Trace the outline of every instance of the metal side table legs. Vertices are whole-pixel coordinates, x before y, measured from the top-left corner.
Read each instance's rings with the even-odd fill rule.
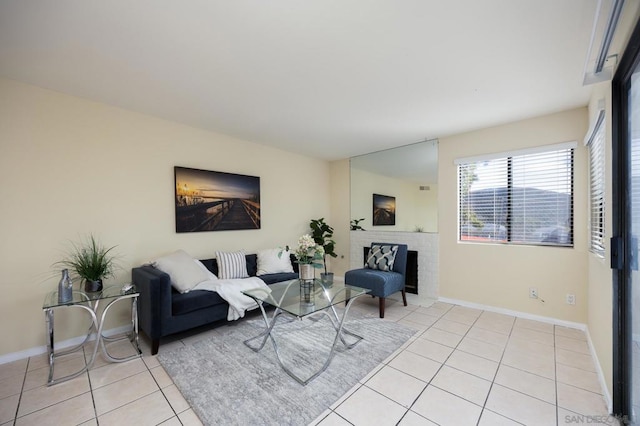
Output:
[[[105,307],[99,320],[97,314],[99,301],[103,298],[99,296],[92,299],[81,293],[83,297],[70,303],[44,307],[47,331],[47,346],[49,366],[48,386],[70,380],[86,372],[93,366],[99,346],[105,358],[111,362],[124,362],[139,357],[141,353],[138,343],[137,293],[124,294],[111,297],[106,295],[105,299],[111,299]],[[60,351],[55,351],[54,334],[54,309],[63,307],[76,307],[84,310],[90,314],[91,324],[82,343],[71,348]],[[131,332],[123,335],[108,337],[103,335],[103,328],[105,319],[111,307],[117,302],[126,299],[131,299],[132,308],[131,319]],[[55,358],[72,353],[81,349],[90,341],[93,331],[95,331],[96,341],[90,357],[83,368],[76,372],[60,378],[53,379],[54,372]],[[137,353],[131,356],[120,358],[112,356],[108,351],[105,342],[109,343],[128,338],[133,345]]]

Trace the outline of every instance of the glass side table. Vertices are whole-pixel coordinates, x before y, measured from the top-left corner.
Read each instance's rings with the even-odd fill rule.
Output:
[[[139,295],[135,286],[124,286],[112,285],[105,286],[101,292],[92,293],[80,291],[73,291],[73,299],[65,303],[58,303],[58,291],[52,291],[46,295],[43,305],[46,320],[48,361],[50,369],[47,383],[49,386],[75,378],[90,369],[94,362],[100,346],[106,359],[111,362],[124,362],[139,357],[141,353],[138,342],[138,330],[137,299]],[[88,312],[91,318],[91,324],[82,343],[69,349],[56,352],[54,346],[54,311],[61,308],[79,308]],[[60,378],[53,379],[55,357],[69,354],[82,349],[90,339],[95,330],[96,343],[89,360],[82,369],[77,372]],[[103,327],[106,316],[110,308],[117,302],[126,299],[131,299],[131,331],[120,335],[108,337],[103,335]],[[130,340],[137,354],[122,358],[115,357],[109,354],[106,343],[122,340],[126,338]],[[103,299],[106,304],[101,315],[98,317],[98,306]]]

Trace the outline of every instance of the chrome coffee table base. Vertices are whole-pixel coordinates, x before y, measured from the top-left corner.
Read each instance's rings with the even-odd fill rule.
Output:
[[[331,362],[336,352],[337,345],[341,342],[346,349],[351,349],[364,338],[346,329],[344,324],[353,301],[359,296],[366,293],[353,294],[352,288],[343,288],[331,295],[324,293],[331,297],[327,306],[304,315],[292,313],[277,306],[270,319],[263,306],[263,301],[255,298],[261,311],[265,324],[265,330],[256,336],[243,342],[256,353],[263,349],[268,339],[271,340],[278,362],[283,370],[291,377],[302,385],[306,385],[327,369]],[[310,318],[320,316],[324,316],[328,317],[336,333],[329,354],[321,367],[307,378],[303,378],[294,373],[291,369],[286,366],[280,354],[278,346],[272,332],[278,320],[283,314],[291,318],[290,322],[295,319],[300,320],[306,317]],[[348,301],[341,319],[334,307],[336,297],[340,301]],[[252,341],[262,339],[258,347],[250,345]],[[347,335],[354,337],[355,341],[348,343],[345,337]],[[350,298],[345,298],[345,291]]]

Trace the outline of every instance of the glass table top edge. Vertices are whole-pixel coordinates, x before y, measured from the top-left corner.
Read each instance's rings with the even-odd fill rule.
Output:
[[[297,316],[305,316],[330,307],[370,292],[371,290],[335,282],[332,286],[327,286],[318,279],[311,281],[303,281],[299,279],[294,279],[269,285],[270,292],[266,292],[263,288],[251,289],[242,291],[243,294]],[[305,283],[307,290],[308,298],[305,298]]]
[[[139,295],[135,286],[134,285],[126,291],[123,291],[123,285],[105,285],[102,291],[96,292],[86,292],[82,290],[73,290],[73,300],[66,302],[58,303],[58,290],[51,291],[46,295],[43,304],[42,309],[54,308],[60,306],[66,306],[101,300],[113,299],[125,296],[134,296]]]

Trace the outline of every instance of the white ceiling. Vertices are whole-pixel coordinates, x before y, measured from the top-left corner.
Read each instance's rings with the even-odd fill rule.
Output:
[[[333,160],[586,105],[591,89],[582,85],[597,0],[225,0],[0,0],[0,75],[36,85],[314,157]]]
[[[377,174],[422,184],[433,184],[438,182],[438,140],[430,140],[357,156],[350,158],[350,167]]]

